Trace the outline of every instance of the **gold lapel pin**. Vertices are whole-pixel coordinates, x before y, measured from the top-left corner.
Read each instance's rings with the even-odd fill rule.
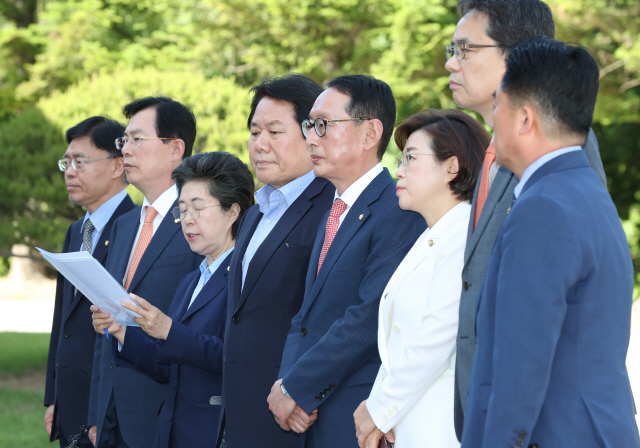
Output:
[[[431,238],[428,242],[429,247],[432,247],[434,244],[434,242]]]
[[[359,220],[362,221],[364,218],[364,214],[360,214],[359,216]]]
[[[108,246],[109,245],[109,241],[107,239],[105,242],[105,246]]]
[[[228,273],[230,270],[230,266],[228,266],[227,269]]]
[[[510,213],[511,207],[509,207],[506,212],[508,215]]]
[[[178,224],[180,221],[179,219],[174,219],[174,223]]]

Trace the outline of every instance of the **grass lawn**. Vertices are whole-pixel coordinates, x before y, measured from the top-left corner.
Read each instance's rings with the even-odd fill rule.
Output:
[[[51,448],[57,445],[49,443],[44,427],[43,419],[45,410],[43,405],[44,387],[44,374],[46,367],[49,339],[49,334],[7,333],[0,332],[0,448]]]

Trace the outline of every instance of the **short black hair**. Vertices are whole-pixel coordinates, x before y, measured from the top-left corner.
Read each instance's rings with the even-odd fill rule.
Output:
[[[292,104],[295,113],[294,117],[299,124],[308,118],[309,113],[313,106],[315,101],[323,90],[321,86],[306,76],[294,73],[279,77],[274,77],[264,78],[261,82],[250,89],[253,94],[250,113],[248,118],[247,125],[250,128],[257,106],[264,97],[269,97],[274,99],[288,102]]]
[[[156,123],[155,125],[157,137],[172,138],[178,138],[183,140],[185,144],[185,148],[183,158],[189,157],[192,153],[196,135],[196,120],[195,116],[190,108],[170,98],[161,96],[147,97],[135,100],[123,107],[123,113],[126,118],[129,119],[140,111],[153,107],[156,111]],[[165,143],[170,141],[165,139]]]
[[[418,131],[425,131],[432,140],[431,149],[436,159],[441,163],[453,156],[457,157],[459,166],[458,175],[448,184],[451,190],[459,200],[471,202],[474,193],[476,182],[480,173],[486,150],[489,145],[491,138],[489,134],[480,123],[462,111],[454,110],[438,110],[429,109],[414,115],[402,122],[395,132],[395,141],[399,148],[403,151],[410,135]]]
[[[379,142],[377,153],[378,160],[382,159],[392,135],[396,116],[396,104],[390,86],[384,82],[368,75],[348,75],[335,78],[327,84],[327,88],[334,88],[339,92],[350,97],[350,100],[346,107],[346,112],[353,118],[360,117],[378,119],[382,122],[383,132]],[[353,124],[357,126],[362,122],[354,121]]]
[[[89,136],[91,143],[98,148],[108,152],[110,156],[114,158],[122,156],[122,152],[115,147],[115,140],[123,135],[125,127],[117,121],[103,116],[93,116],[82,121],[66,131],[66,140],[69,145],[73,139]]]
[[[520,40],[530,37],[539,36],[554,38],[555,32],[555,26],[551,10],[547,4],[539,0],[461,0],[458,5],[458,10],[462,17],[472,11],[486,14],[490,22],[485,33],[500,46],[502,51],[506,52],[509,47]]]
[[[240,206],[240,212],[238,218],[232,226],[232,235],[235,240],[240,220],[247,209],[254,204],[254,181],[248,166],[236,156],[225,152],[212,152],[194,155],[183,160],[182,164],[173,171],[172,177],[175,181],[180,194],[184,184],[194,181],[203,181],[209,185],[208,192],[219,201],[222,209],[226,211],[230,209],[235,202]]]
[[[512,103],[519,104],[530,102],[538,109],[538,113],[554,126],[557,131],[577,134],[586,136],[591,125],[599,86],[599,68],[594,58],[581,46],[572,46],[556,40],[539,37],[534,37],[522,41],[512,46],[506,59],[506,71],[501,83],[500,87]]]

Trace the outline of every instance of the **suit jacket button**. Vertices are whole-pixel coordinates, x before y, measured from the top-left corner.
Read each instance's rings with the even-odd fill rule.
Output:
[[[334,383],[330,383],[329,386],[330,390],[331,389],[335,388],[335,384]]]
[[[111,369],[113,369],[113,361],[111,361],[110,366]]]
[[[235,324],[237,324],[240,320],[238,316],[237,315],[233,315],[232,318],[232,322]]]
[[[71,336],[70,335],[69,332],[64,331],[66,332],[63,333],[64,338],[67,339]]]
[[[463,288],[466,292],[469,289],[470,285],[469,283],[465,281],[463,284]]]
[[[320,395],[316,395],[315,399],[317,400],[315,401],[321,401],[321,399],[322,399]]]
[[[521,438],[518,438],[516,442],[518,445],[522,445],[524,442],[525,441]]]
[[[301,328],[300,333],[302,337],[307,336],[305,335],[309,332],[308,331],[305,327]]]
[[[525,431],[521,431],[519,434],[520,438],[522,438],[526,437],[527,433]]]

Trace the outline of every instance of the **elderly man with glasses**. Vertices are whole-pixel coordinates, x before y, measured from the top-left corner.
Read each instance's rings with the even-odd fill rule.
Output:
[[[147,97],[132,102],[124,107],[124,114],[130,120],[123,136],[116,139],[115,146],[122,154],[126,179],[144,194],[143,205],[122,216],[114,223],[110,238],[111,249],[106,268],[117,281],[121,281],[126,290],[144,298],[166,314],[181,279],[199,266],[203,257],[192,252],[181,231],[180,221],[170,213],[177,205],[178,193],[172,175],[173,170],[187,157],[191,155],[196,133],[196,121],[192,112],[185,105],[165,97]],[[118,342],[98,333],[96,337],[88,423],[91,427],[89,434],[96,447],[152,447],[155,441],[158,412],[168,386],[158,383],[133,369],[116,365],[114,357]]]
[[[125,128],[119,122],[95,115],[67,130],[66,138],[69,145],[63,157],[58,163],[59,170],[63,171],[70,201],[85,208],[85,216],[72,224],[68,229],[62,252],[88,251],[104,265],[110,248],[109,243],[110,232],[115,219],[132,209],[134,205],[125,190],[124,161],[113,143],[114,138],[121,135]],[[52,441],[59,439],[61,447],[65,447],[76,436],[78,447],[92,447],[85,431],[81,432],[81,426],[86,425],[94,350],[94,333],[90,318],[90,301],[67,280],[58,273],[54,313],[48,358],[44,404],[47,408],[44,420],[47,433]]]

